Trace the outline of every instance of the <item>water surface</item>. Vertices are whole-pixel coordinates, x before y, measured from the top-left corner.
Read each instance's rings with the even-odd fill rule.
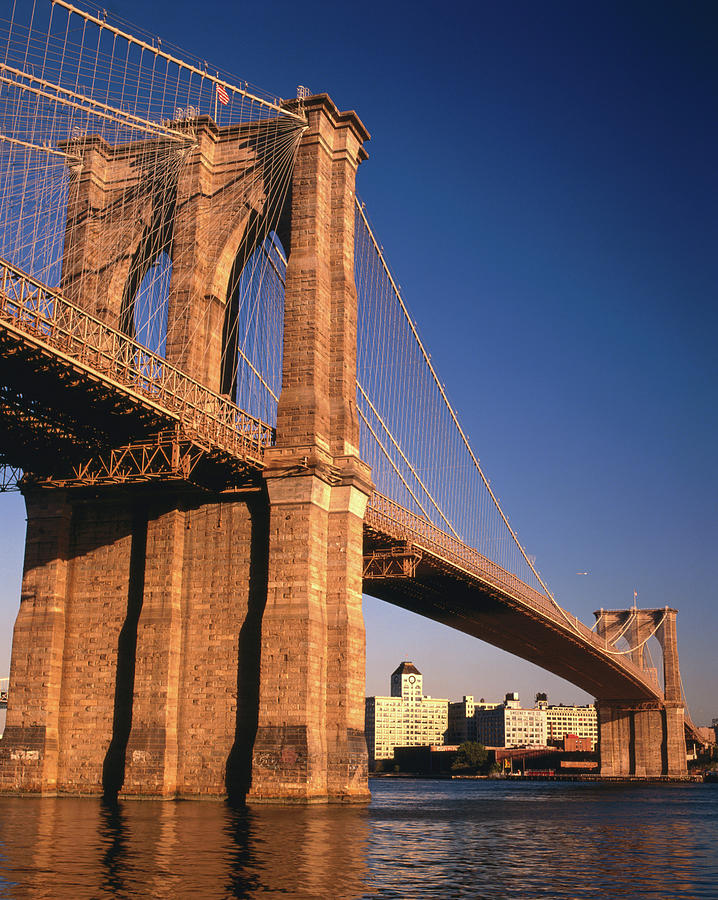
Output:
[[[236,810],[220,802],[125,801],[110,809],[98,801],[64,798],[0,798],[0,897],[7,898],[227,898],[291,897],[344,898],[607,898],[718,898],[718,785],[639,785],[482,781],[436,781],[381,779],[372,781],[372,803],[361,807],[267,807]]]

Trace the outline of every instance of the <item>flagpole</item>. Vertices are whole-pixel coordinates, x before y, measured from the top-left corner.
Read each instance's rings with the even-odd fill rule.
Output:
[[[218,121],[217,104],[218,95],[217,90],[217,86],[215,83],[215,112],[214,116],[215,124],[219,125]]]

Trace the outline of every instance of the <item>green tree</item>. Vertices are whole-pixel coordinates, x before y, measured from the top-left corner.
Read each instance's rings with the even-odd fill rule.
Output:
[[[487,768],[488,758],[488,752],[485,747],[481,743],[469,741],[461,744],[458,748],[455,759],[452,764],[452,770],[475,774],[475,773],[482,772]]]

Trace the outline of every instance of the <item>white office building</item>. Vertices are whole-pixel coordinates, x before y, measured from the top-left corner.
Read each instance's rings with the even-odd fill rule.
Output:
[[[479,709],[475,711],[477,741],[487,746],[512,748],[518,747],[547,746],[546,718],[546,710],[534,708],[524,710],[521,706],[518,693],[512,692],[506,694],[504,702],[491,708]]]
[[[370,767],[378,760],[393,758],[395,747],[442,745],[448,725],[448,699],[435,699],[423,695],[423,676],[411,661],[403,661],[391,676],[391,695],[367,697],[365,709],[365,728]]]

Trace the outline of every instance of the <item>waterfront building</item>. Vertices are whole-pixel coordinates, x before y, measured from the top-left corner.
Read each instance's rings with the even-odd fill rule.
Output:
[[[591,742],[591,750],[595,750],[598,743],[598,720],[596,707],[592,704],[584,706],[549,705],[545,694],[537,694],[536,701],[537,708],[545,710],[546,716],[547,744],[559,746],[566,735],[573,735],[582,738],[588,738]]]
[[[598,742],[598,727],[597,712],[594,705],[579,706],[549,705],[546,694],[537,694],[535,708],[522,708],[518,693],[508,692],[503,702],[476,700],[474,695],[464,695],[461,701],[438,700],[423,696],[423,676],[412,662],[404,660],[391,676],[391,696],[366,698],[365,727],[370,764],[393,757],[395,747],[410,747],[451,744],[457,745],[469,741],[477,741],[488,747],[505,748],[564,746],[567,736],[573,749],[595,750]]]
[[[469,741],[478,741],[476,710],[491,709],[501,706],[500,702],[487,703],[483,698],[476,702],[473,695],[465,695],[461,701],[450,702],[448,708],[448,726],[447,741],[452,743],[459,744]]]
[[[526,709],[521,707],[518,693],[510,692],[505,695],[504,703],[491,708],[475,710],[477,740],[486,746],[511,748],[519,747],[546,746],[547,741],[546,722],[546,710],[534,708]]]
[[[365,729],[370,767],[378,760],[393,758],[395,747],[443,745],[448,725],[448,699],[436,699],[423,695],[423,677],[412,661],[403,661],[391,676],[390,697],[375,696],[366,698],[365,715]]]

